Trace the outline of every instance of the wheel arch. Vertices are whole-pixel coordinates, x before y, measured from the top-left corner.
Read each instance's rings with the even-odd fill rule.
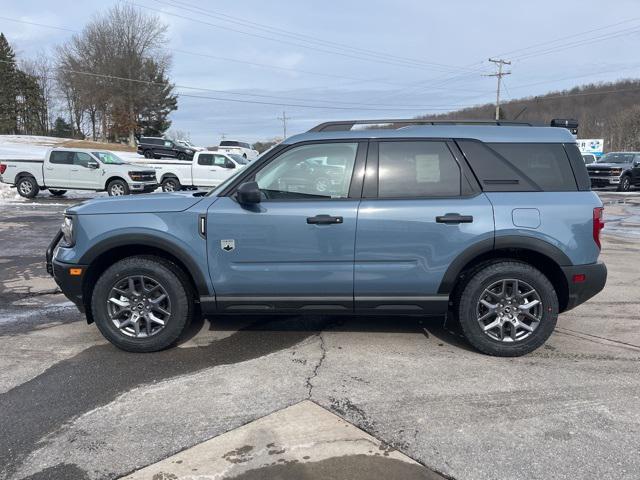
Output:
[[[107,190],[108,186],[112,181],[116,180],[120,180],[128,184],[127,180],[120,176],[116,175],[109,177],[105,182],[104,186],[104,190]]]
[[[513,236],[502,236],[480,242],[471,246],[461,253],[450,265],[442,279],[438,292],[440,294],[448,294],[455,298],[454,292],[463,286],[470,273],[480,266],[502,260],[518,260],[529,264],[541,271],[553,285],[558,297],[560,312],[567,309],[569,298],[569,287],[561,266],[569,266],[573,264],[569,258],[557,247],[543,240],[529,237]]]
[[[123,238],[107,239],[95,245],[78,260],[79,265],[88,265],[87,273],[83,279],[82,296],[86,311],[88,323],[92,323],[90,302],[94,286],[100,275],[112,264],[125,258],[143,255],[160,257],[173,263],[182,270],[188,280],[193,291],[197,297],[206,296],[211,294],[204,275],[190,255],[175,243],[149,235],[137,234],[128,234]]]

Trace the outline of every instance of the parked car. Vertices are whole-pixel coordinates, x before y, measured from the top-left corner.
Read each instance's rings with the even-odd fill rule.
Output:
[[[107,191],[110,196],[118,196],[133,193],[144,193],[154,191],[158,186],[155,171],[133,165],[122,160],[114,152],[86,149],[53,148],[47,152],[44,160],[2,160],[0,164],[0,181],[16,187],[19,194],[27,198],[33,198],[42,190],[48,190],[52,195],[59,196],[63,195],[69,190]]]
[[[174,141],[158,137],[140,137],[138,140],[137,153],[148,159],[156,159],[168,157],[169,158],[175,158],[179,160],[191,160],[195,152],[194,148],[186,147]]]
[[[231,153],[240,155],[247,159],[251,161],[256,159],[259,155],[258,151],[253,149],[249,143],[229,140],[222,140],[216,150],[216,151],[224,153]]]
[[[198,151],[191,161],[159,160],[141,160],[138,164],[154,169],[163,191],[168,192],[205,187],[210,188],[215,187],[249,163],[247,159],[235,154],[225,154],[216,152]]]
[[[593,154],[582,154],[582,157],[585,164],[589,164],[593,163],[597,161],[597,157]]]
[[[184,147],[196,151],[194,152],[202,151],[206,150],[206,148],[197,146],[195,146],[188,141],[186,140],[175,140],[176,143]]]
[[[633,185],[640,186],[640,152],[611,152],[604,155],[594,163],[587,165],[587,170],[593,187],[604,187],[615,186],[618,191],[629,191]]]
[[[222,313],[314,313],[451,315],[458,320],[466,339],[481,352],[501,356],[519,356],[539,348],[553,332],[559,314],[586,301],[605,287],[606,267],[598,260],[604,205],[591,189],[585,166],[572,134],[562,128],[455,124],[406,126],[420,120],[405,120],[401,129],[351,129],[352,125],[371,122],[331,122],[286,140],[210,192],[159,194],[137,201],[95,199],[67,209],[62,227],[47,250],[47,267],[62,290],[116,347],[135,352],[157,351],[175,343],[198,310],[207,316]],[[325,191],[315,182],[300,182],[296,169],[308,163],[336,181]]]

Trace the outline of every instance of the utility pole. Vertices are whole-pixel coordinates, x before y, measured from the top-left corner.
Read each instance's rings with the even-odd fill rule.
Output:
[[[497,77],[496,105],[495,114],[495,119],[498,120],[500,119],[500,100],[501,82],[503,76],[511,74],[511,71],[503,72],[503,65],[511,65],[511,61],[507,61],[502,59],[493,59],[489,58],[490,62],[497,64],[498,70],[495,74],[483,75],[484,76],[493,77]]]
[[[286,116],[286,111],[283,110],[282,115],[282,117],[277,117],[277,119],[281,121],[283,126],[283,139],[287,138],[287,120],[289,120],[292,118]]]

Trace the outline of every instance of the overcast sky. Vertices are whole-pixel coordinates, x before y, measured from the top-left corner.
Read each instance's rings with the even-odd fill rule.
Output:
[[[168,47],[173,54],[172,79],[184,94],[208,98],[179,97],[179,108],[172,116],[173,128],[189,132],[193,141],[205,145],[217,144],[223,132],[227,138],[253,141],[282,135],[282,125],[278,118],[284,109],[288,118],[288,135],[303,131],[317,123],[331,119],[404,117],[495,101],[495,78],[481,76],[495,68],[486,60],[493,55],[513,60],[503,91],[506,99],[538,94],[590,82],[640,76],[640,0],[527,1],[467,0],[431,1],[424,0],[258,1],[133,0],[134,4],[158,16],[170,26]],[[95,15],[115,3],[107,0],[2,0],[0,27],[22,59],[44,51],[50,53],[73,33],[12,21],[8,18],[78,30]]]

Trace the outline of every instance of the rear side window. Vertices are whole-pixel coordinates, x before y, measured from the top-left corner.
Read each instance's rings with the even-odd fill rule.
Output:
[[[521,171],[544,191],[576,191],[577,187],[573,172],[563,145],[559,144],[529,143],[495,143],[487,145],[498,153],[516,168]]]
[[[74,152],[64,151],[55,151],[51,153],[49,163],[56,164],[71,165],[74,163],[74,159],[75,155]]]
[[[461,192],[461,172],[459,166],[445,143],[434,141],[418,141],[414,142],[379,142],[379,175],[378,198],[385,198],[430,197],[459,196]]]
[[[201,165],[205,166],[209,166],[213,165],[213,155],[211,154],[200,154],[198,157],[198,164]]]

